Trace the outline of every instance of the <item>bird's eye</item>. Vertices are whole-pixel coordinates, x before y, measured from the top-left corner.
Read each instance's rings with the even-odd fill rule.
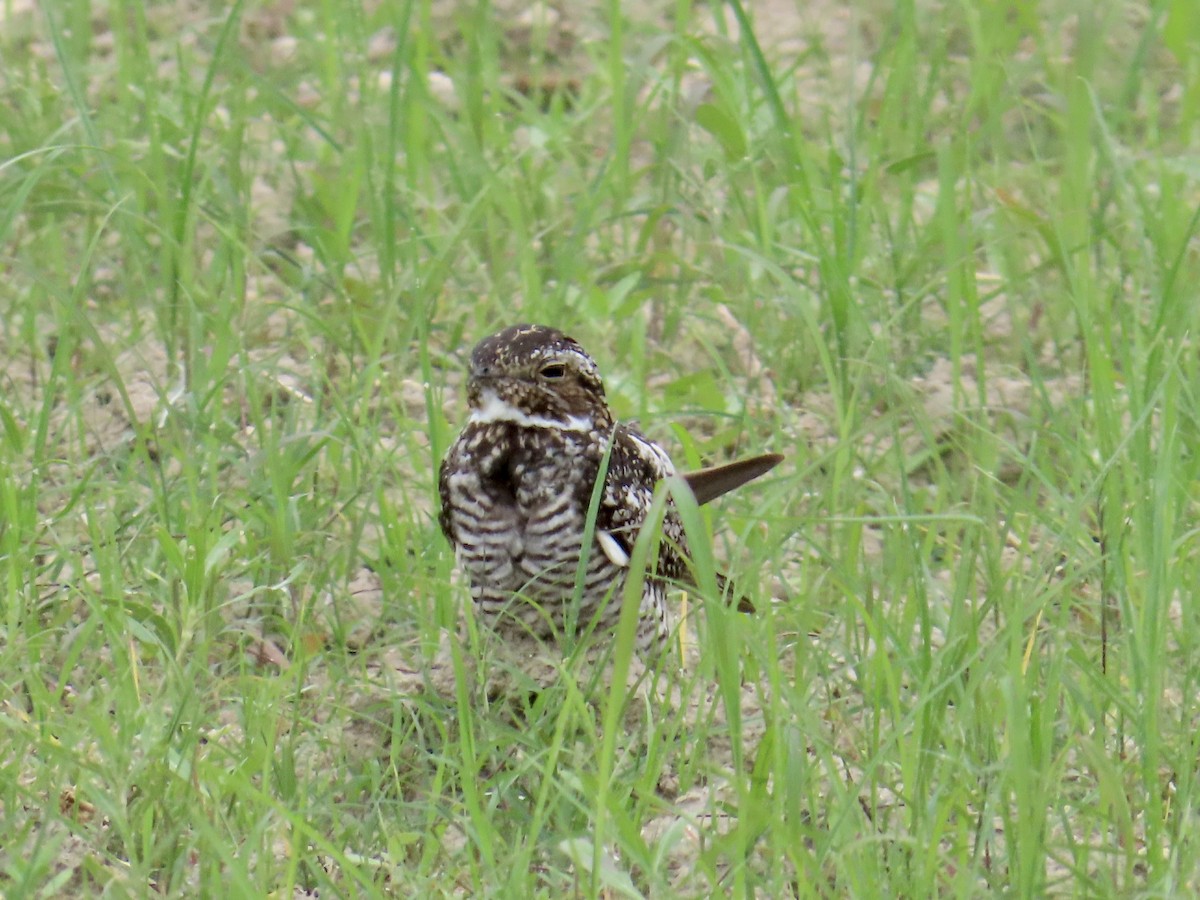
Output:
[[[564,377],[566,373],[566,365],[559,363],[551,363],[542,367],[539,373],[542,378],[550,380],[556,380]]]

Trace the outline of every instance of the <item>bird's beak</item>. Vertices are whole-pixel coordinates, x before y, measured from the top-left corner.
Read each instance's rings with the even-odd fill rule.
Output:
[[[485,382],[493,379],[497,377],[493,367],[485,365],[472,365],[469,372],[469,380],[472,382]]]

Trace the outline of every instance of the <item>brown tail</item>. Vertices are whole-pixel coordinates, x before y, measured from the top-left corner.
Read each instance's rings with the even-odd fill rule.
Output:
[[[774,468],[784,457],[778,454],[765,454],[685,474],[682,476],[693,492],[698,505],[703,505],[748,482],[759,477]]]

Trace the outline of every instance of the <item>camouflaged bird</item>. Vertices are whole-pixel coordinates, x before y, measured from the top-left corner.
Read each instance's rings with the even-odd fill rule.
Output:
[[[595,362],[576,341],[554,328],[521,323],[484,339],[471,352],[468,388],[469,420],[443,460],[439,475],[440,525],[469,581],[477,613],[502,637],[531,634],[544,641],[561,640],[565,632],[611,634],[617,625],[633,547],[650,509],[656,483],[675,472],[666,451],[629,425],[613,421]],[[690,579],[686,538],[674,501],[668,502],[656,559],[644,582],[637,636],[638,651],[647,656],[666,644],[670,631],[665,599],[668,583]],[[702,504],[768,471],[783,458],[772,453],[683,476]],[[573,603],[592,493],[607,452],[608,463],[578,604]]]

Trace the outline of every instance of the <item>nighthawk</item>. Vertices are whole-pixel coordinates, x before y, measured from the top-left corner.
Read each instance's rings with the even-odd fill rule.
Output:
[[[440,525],[469,581],[473,602],[482,619],[503,637],[531,634],[543,641],[560,639],[567,633],[612,634],[618,621],[633,546],[649,511],[656,483],[675,472],[667,452],[629,425],[613,420],[595,362],[576,341],[554,328],[521,323],[479,341],[471,355],[468,387],[469,419],[444,459],[439,473]],[[667,504],[656,560],[645,578],[636,643],[644,656],[665,645],[670,632],[665,597],[668,583],[691,580],[683,525],[672,501]],[[770,453],[683,476],[701,504],[709,501],[773,468],[783,457]],[[580,591],[576,584],[594,487],[604,461],[607,467]]]

